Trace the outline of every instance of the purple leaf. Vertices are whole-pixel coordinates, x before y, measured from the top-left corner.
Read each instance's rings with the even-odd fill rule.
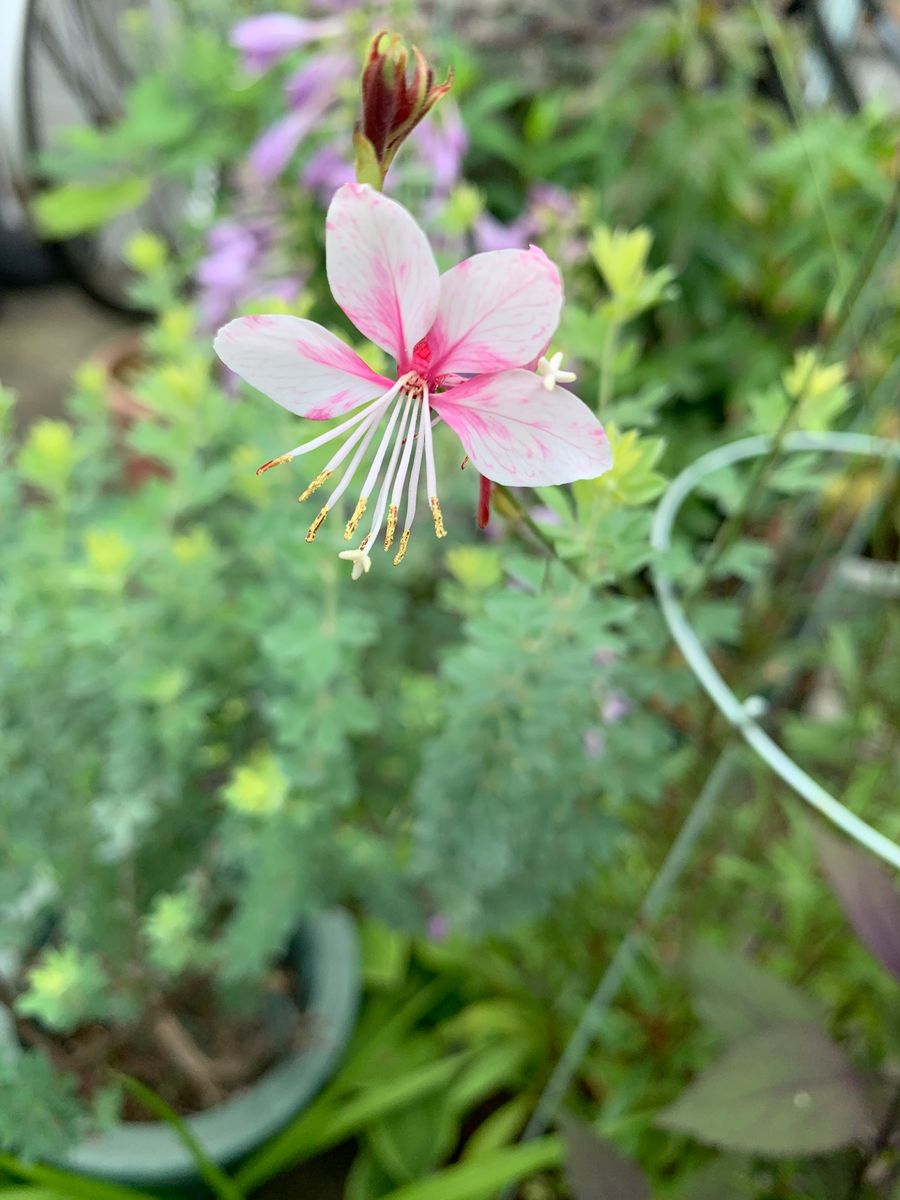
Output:
[[[842,1051],[813,1023],[791,1022],[746,1035],[737,1042],[713,1066],[699,1076],[658,1119],[664,1127],[693,1136],[699,1141],[728,1149],[776,1157],[817,1154],[835,1150],[872,1133],[873,1120],[862,1092],[860,1077]]]
[[[560,1123],[567,1147],[565,1170],[567,1184],[576,1200],[649,1200],[650,1194],[649,1186],[640,1169],[609,1142],[597,1135],[589,1125],[567,1115]]]
[[[742,955],[704,942],[694,946],[687,959],[686,971],[690,981],[693,1006],[699,1017],[713,1029],[724,1037],[732,1039],[757,1030],[789,1022],[815,1022],[819,1015],[816,1004],[802,992]]]
[[[900,978],[900,892],[891,873],[870,854],[858,849],[850,843],[833,835],[817,824],[812,831],[823,870],[853,929],[864,944],[894,976]]]

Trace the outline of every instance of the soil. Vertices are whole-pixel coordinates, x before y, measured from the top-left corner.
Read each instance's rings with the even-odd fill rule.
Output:
[[[146,1085],[182,1116],[204,1111],[247,1089],[278,1059],[310,1042],[311,1028],[308,1015],[304,1013],[293,972],[285,968],[272,972],[257,1010],[249,1015],[222,1011],[209,980],[201,976],[185,979],[180,988],[131,1027],[113,1027],[98,1023],[88,1024],[65,1036],[52,1033],[35,1022],[20,1017],[16,1023],[20,1041],[24,1046],[41,1046],[57,1068],[77,1078],[79,1094],[87,1101],[110,1084],[112,1071],[128,1075]],[[129,1096],[125,1098],[122,1115],[125,1121],[145,1121],[153,1116]]]

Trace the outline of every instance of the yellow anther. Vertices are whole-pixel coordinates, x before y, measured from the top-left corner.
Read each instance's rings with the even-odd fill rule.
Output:
[[[410,530],[406,529],[402,534],[399,544],[398,551],[393,560],[393,565],[398,566],[402,561],[407,551],[410,538]]]
[[[360,544],[359,549],[361,551],[365,551],[371,539],[371,532],[363,540]]]
[[[272,468],[282,464],[291,460],[292,456],[289,454],[284,454],[273,459],[267,462],[258,468],[256,474],[260,475]]]
[[[430,504],[433,517],[436,538],[442,538],[446,536],[446,530],[444,526],[441,509],[436,495],[430,498]]]
[[[324,522],[329,512],[328,507],[323,507],[320,511],[311,525],[306,535],[306,539],[307,543],[311,543],[315,538],[318,531]]]
[[[460,470],[464,470],[468,464],[470,460],[468,454],[463,460],[460,466]]]
[[[332,474],[332,470],[324,470],[317,476],[313,480],[298,498],[298,502],[303,502],[309,498],[313,493],[319,489],[322,485]]]
[[[394,503],[389,506],[386,532],[384,542],[384,549],[388,550],[392,545],[398,520],[398,507]]]
[[[365,498],[360,498],[349,521],[347,522],[344,533],[344,539],[349,541],[353,536],[366,509],[367,502]]]

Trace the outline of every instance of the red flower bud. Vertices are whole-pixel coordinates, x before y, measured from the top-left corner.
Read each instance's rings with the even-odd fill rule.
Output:
[[[412,46],[413,68],[411,80],[407,78],[409,54],[399,34],[381,32],[373,38],[368,51],[361,79],[362,110],[354,135],[356,154],[357,179],[380,189],[395,154],[408,135],[452,86],[453,74],[451,69],[444,83],[435,85],[433,71],[418,48]]]

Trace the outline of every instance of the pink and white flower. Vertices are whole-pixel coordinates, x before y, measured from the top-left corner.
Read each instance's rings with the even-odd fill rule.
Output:
[[[437,537],[445,534],[439,498],[432,429],[440,420],[452,428],[478,472],[499,485],[543,486],[596,477],[611,467],[610,447],[602,427],[590,409],[564,387],[546,388],[547,377],[531,369],[546,349],[561,317],[562,287],[558,269],[537,247],[479,253],[440,275],[425,234],[402,206],[366,185],[346,184],[335,193],[326,220],[326,270],[334,298],[359,331],[395,358],[395,379],[372,371],[356,353],[323,327],[305,319],[281,315],[240,317],[222,328],[214,341],[217,354],[230,369],[290,411],[313,420],[348,418],[319,436],[263,465],[261,472],[341,438],[344,442],[299,498],[304,501],[340,470],[339,480],[308,529],[310,542],[367,461],[368,468],[344,536],[352,540],[374,494],[372,520],[358,550],[346,551],[356,577],[368,570],[368,551],[385,527],[384,550],[389,550],[401,529],[394,565],[404,558],[416,515],[423,465],[427,497]]]

